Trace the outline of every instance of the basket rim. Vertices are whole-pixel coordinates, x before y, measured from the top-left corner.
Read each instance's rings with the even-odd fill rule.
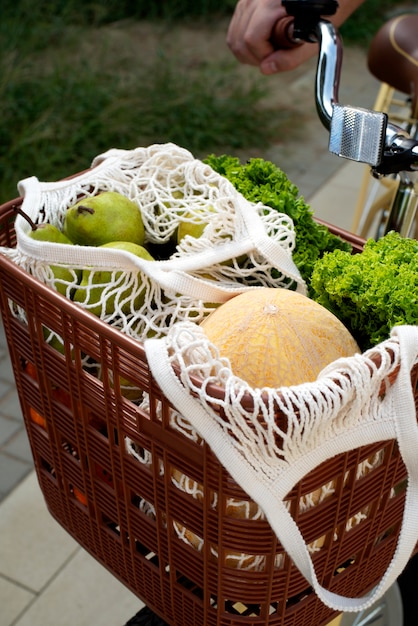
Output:
[[[16,264],[5,255],[0,253],[0,265],[4,264],[6,271],[14,273],[26,282],[29,282],[33,290],[47,299],[55,306],[76,319],[79,323],[97,332],[122,348],[134,353],[141,361],[146,362],[146,355],[144,343],[125,334],[76,304],[41,281]],[[354,252],[361,252],[365,241],[361,237],[332,225],[325,221],[314,218],[317,222],[326,226],[335,234],[346,240],[353,246]],[[223,387],[214,383],[208,383],[207,389],[213,399],[222,400],[225,396],[225,391]],[[14,207],[23,201],[21,196],[0,205],[0,213],[8,210],[13,211]],[[241,402],[244,409],[253,410],[253,399],[250,393],[244,393]],[[373,354],[373,349],[369,349],[369,356],[378,367],[380,358],[378,353]],[[197,387],[201,387],[203,380],[196,376],[190,376],[192,381]],[[180,374],[180,369],[174,365],[173,368],[178,378]],[[418,365],[413,369],[412,375],[418,376]],[[262,394],[263,399],[267,398],[267,394]],[[391,382],[395,380],[396,374],[395,372]]]

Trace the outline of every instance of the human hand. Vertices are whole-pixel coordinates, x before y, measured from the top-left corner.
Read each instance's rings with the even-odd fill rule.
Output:
[[[240,63],[258,66],[261,72],[266,75],[291,70],[317,54],[317,45],[309,43],[291,46],[290,42],[274,42],[274,33],[276,25],[288,17],[286,11],[282,6],[281,0],[239,0],[229,26],[227,37],[227,44]]]

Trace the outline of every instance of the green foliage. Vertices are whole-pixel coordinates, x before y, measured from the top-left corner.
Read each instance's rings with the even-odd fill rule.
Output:
[[[326,226],[318,224],[313,218],[313,213],[308,204],[298,194],[298,188],[291,182],[283,171],[271,162],[258,158],[251,159],[245,164],[241,164],[238,158],[224,155],[220,156],[211,155],[205,160],[213,169],[230,180],[235,187],[247,200],[261,203],[287,215],[293,219],[296,235],[296,242],[293,259],[309,289],[312,274],[315,264],[325,253],[336,249],[351,250],[351,246],[330,232]]]
[[[0,203],[16,196],[16,183],[27,176],[35,175],[42,180],[55,180],[89,167],[94,156],[112,147],[129,149],[152,143],[174,142],[190,150],[198,157],[215,150],[262,150],[278,137],[285,137],[291,127],[288,112],[273,110],[262,104],[268,93],[261,76],[254,72],[251,80],[243,81],[240,68],[230,56],[230,65],[200,58],[186,64],[181,47],[174,53],[165,51],[168,38],[173,39],[173,27],[161,21],[156,24],[148,23],[155,33],[161,33],[159,49],[144,58],[140,58],[141,46],[130,33],[135,24],[133,20],[110,26],[88,26],[82,12],[92,4],[79,5],[75,0],[42,2],[30,8],[27,0],[19,0],[14,11],[6,6],[0,25]],[[104,9],[123,7],[117,2],[98,3]],[[209,10],[210,3],[192,3],[197,8]],[[147,3],[151,7],[160,3]],[[207,24],[201,34],[207,32]]]
[[[247,146],[264,147],[279,135],[288,119],[288,113],[268,110],[258,106],[265,95],[265,90],[256,80],[245,86],[235,70],[235,66],[220,66],[215,63],[207,63],[195,74],[182,70],[163,56],[153,64],[152,73],[143,84],[142,94],[137,94],[140,116],[138,132],[145,143],[153,143],[168,139],[191,150],[196,156],[206,154],[210,150],[221,146],[233,149],[241,149]]]
[[[147,0],[102,0],[98,1],[66,0],[41,0],[35,4],[29,0],[18,0],[13,3],[7,1],[2,9],[2,19],[8,21],[12,18],[20,18],[30,22],[34,25],[43,22],[50,24],[52,28],[58,23],[84,25],[98,25],[124,19],[179,19],[217,17],[232,13],[237,0],[201,0],[197,2],[193,0],[158,0],[154,3]]]
[[[83,2],[79,0],[42,0],[36,4],[29,0],[7,0],[3,3],[0,24],[0,203],[16,195],[16,181],[33,174],[44,180],[54,180],[88,167],[93,156],[111,147],[130,148],[155,142],[174,141],[201,157],[213,151],[232,154],[240,151],[263,150],[279,137],[283,142],[295,126],[289,112],[265,107],[266,83],[256,72],[252,81],[243,82],[237,65],[222,67],[210,60],[193,68],[184,66],[181,50],[168,58],[161,53],[154,58],[140,59],[127,66],[123,51],[113,50],[107,55],[96,50],[106,46],[105,24],[119,20],[143,19],[152,24],[164,24],[167,32],[172,33],[177,25],[189,20],[204,20],[206,28],[220,17],[230,14],[237,0],[160,0],[156,2],[141,0],[111,0]],[[87,51],[83,59],[77,51],[81,40],[97,42],[92,59]],[[361,10],[367,5],[377,13],[376,0],[367,0]],[[391,4],[391,0],[383,0],[382,5]]]
[[[401,9],[407,12],[408,8],[406,3],[399,7],[399,0],[366,0],[350,17],[341,27],[341,34],[345,43],[350,43],[359,45],[367,48],[373,36],[388,18],[395,12]]]
[[[401,237],[398,233],[390,232],[378,241],[370,240],[366,243],[363,253],[352,255],[339,250],[326,255],[316,264],[312,277],[313,298],[332,312],[350,329],[362,350],[366,349],[388,338],[393,326],[405,324],[418,325],[418,241]]]
[[[16,195],[16,182],[32,174],[43,180],[55,180],[89,167],[94,156],[112,147],[129,149],[154,143],[174,142],[190,150],[198,157],[206,155],[209,151],[263,148],[275,137],[282,135],[289,115],[259,106],[266,93],[255,84],[244,85],[235,70],[210,63],[193,73],[181,69],[174,59],[169,60],[161,55],[146,66],[139,65],[127,75],[117,69],[83,62],[75,63],[58,55],[47,70],[41,70],[37,64],[28,60],[25,65],[9,70],[7,78],[0,83],[1,114],[0,121],[0,202],[5,201]]]

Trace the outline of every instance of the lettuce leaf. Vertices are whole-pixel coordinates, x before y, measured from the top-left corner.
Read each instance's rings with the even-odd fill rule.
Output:
[[[351,252],[351,245],[335,235],[324,225],[320,225],[314,220],[312,211],[309,206],[299,194],[298,188],[291,182],[283,171],[271,162],[260,158],[253,158],[243,165],[238,158],[226,155],[218,156],[211,154],[205,160],[216,172],[226,177],[246,199],[255,203],[259,202],[291,217],[294,224],[296,236],[296,242],[293,259],[307,285],[310,293],[311,277],[316,261],[328,252],[338,249]]]
[[[397,233],[390,232],[377,241],[368,240],[362,253],[353,255],[339,250],[324,255],[315,266],[311,281],[312,297],[336,315],[350,330],[363,351],[388,338],[390,331],[394,326],[405,324],[418,325],[418,240],[403,238]]]

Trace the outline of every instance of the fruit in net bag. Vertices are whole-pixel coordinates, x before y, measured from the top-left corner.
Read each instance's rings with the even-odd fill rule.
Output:
[[[325,308],[304,295],[285,289],[261,288],[246,292],[235,297],[218,307],[201,323],[208,338],[219,350],[221,356],[229,359],[233,373],[243,379],[252,387],[272,387],[289,386],[314,381],[322,369],[338,358],[351,356],[360,351],[357,344],[349,331],[336,317]]]
[[[79,282],[81,274],[81,270],[72,270],[63,266],[51,265],[50,268],[52,272],[54,285],[57,291],[63,295],[73,295],[75,285]],[[33,239],[42,242],[48,242],[72,245],[73,243],[68,237],[55,226],[49,223],[36,224],[32,224],[32,229],[28,235]]]
[[[64,221],[63,231],[70,240],[79,245],[99,246],[112,241],[129,241],[143,246],[145,238],[145,230],[140,210],[136,203],[118,192],[106,191],[90,197],[84,198],[68,209]]]
[[[127,314],[133,310],[137,310],[144,304],[146,286],[142,284],[142,277],[140,272],[130,273],[119,271],[111,271],[107,269],[95,270],[84,269],[79,287],[74,294],[74,301],[82,304],[91,312],[98,316],[104,315],[112,315],[118,305],[123,313]],[[122,250],[149,261],[155,260],[144,247],[131,242],[115,241],[104,244],[100,248],[112,248]],[[135,295],[132,294],[135,288]]]

